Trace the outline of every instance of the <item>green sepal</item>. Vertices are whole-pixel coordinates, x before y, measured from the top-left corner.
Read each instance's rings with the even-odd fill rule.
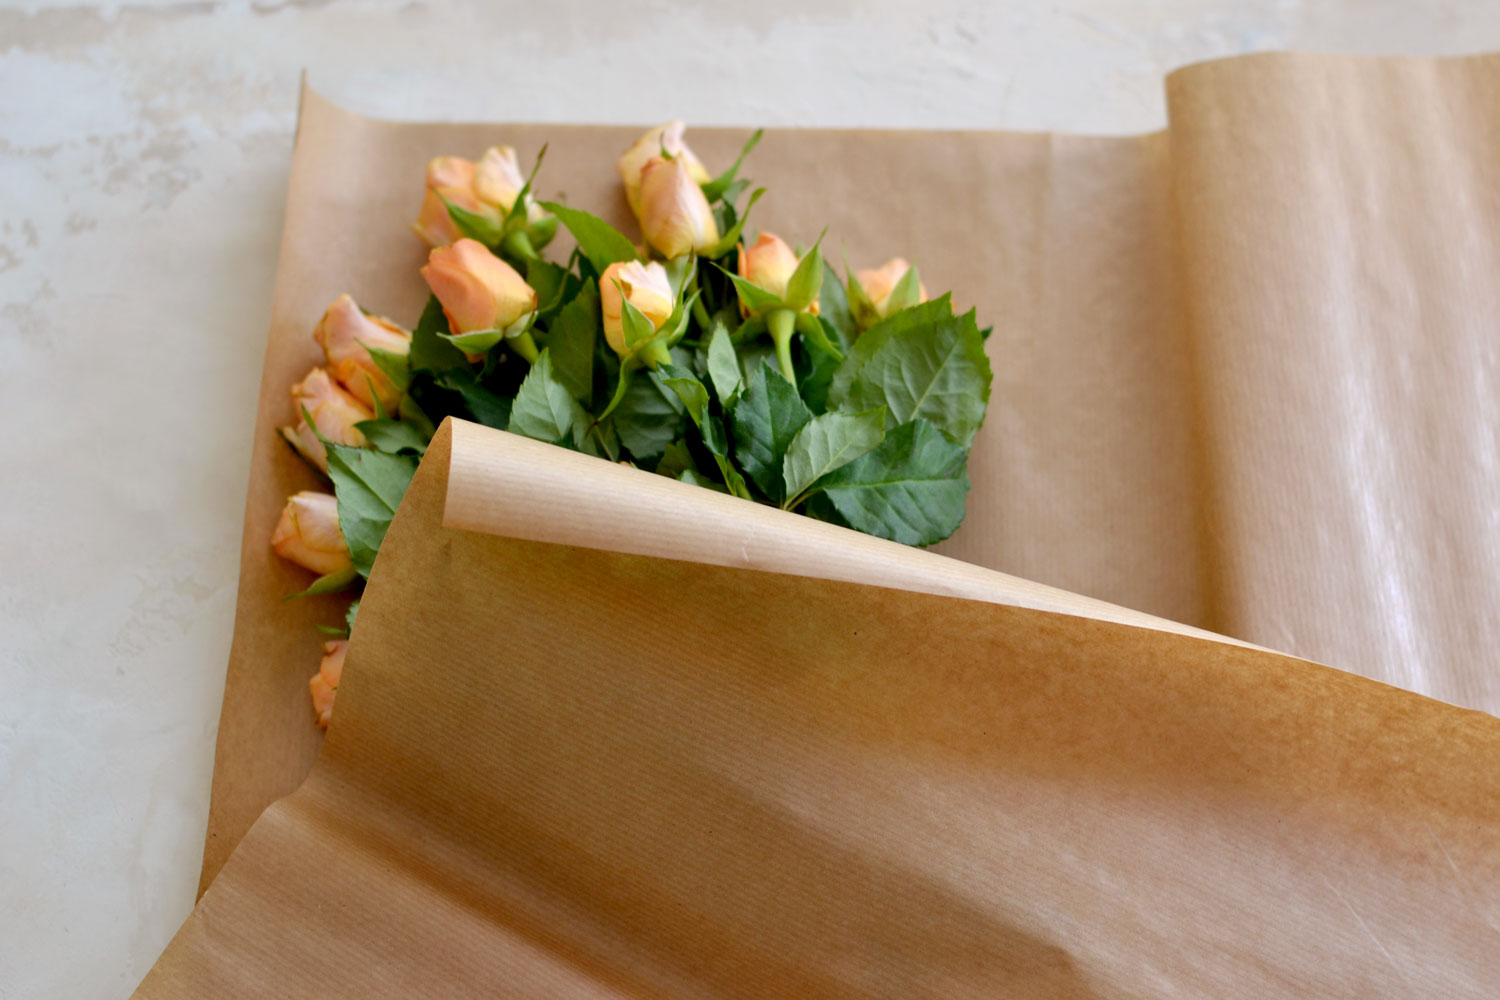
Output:
[[[346,569],[323,575],[319,577],[303,591],[285,596],[283,600],[291,600],[297,598],[327,594],[343,590],[359,578],[359,573],[351,566]]]
[[[723,256],[736,246],[740,239],[751,208],[766,192],[766,188],[758,188],[752,192],[745,207],[729,230],[712,246],[702,251],[699,255],[712,259],[716,259]]]
[[[397,353],[375,348],[365,347],[375,365],[400,393],[404,393],[410,385],[410,368],[409,355],[405,353]]]
[[[763,137],[763,129],[757,129],[745,143],[733,164],[716,178],[700,186],[707,200],[712,202],[722,197],[735,182],[736,176],[745,159]]]
[[[787,307],[799,312],[805,311],[817,298],[823,277],[823,264],[819,247],[825,234],[821,234],[811,249],[800,259],[796,268],[788,281],[786,293],[782,301]]]
[[[468,211],[444,199],[449,216],[462,236],[479,242],[492,249],[499,247],[505,232],[504,221],[492,219],[488,216]]]
[[[617,279],[615,283],[620,292],[623,333],[627,349],[633,351],[639,346],[655,337],[657,330],[650,321],[626,296],[624,291]]]
[[[738,293],[745,308],[754,315],[761,315],[767,311],[783,307],[780,298],[750,281],[725,269],[721,268],[724,274],[730,279]]]
[[[844,355],[832,341],[821,318],[805,312],[796,314],[796,330],[809,342],[821,351],[838,361],[843,361]]]
[[[919,304],[921,297],[921,286],[919,274],[915,265],[910,265],[907,270],[891,291],[886,303],[886,315],[906,309]]]

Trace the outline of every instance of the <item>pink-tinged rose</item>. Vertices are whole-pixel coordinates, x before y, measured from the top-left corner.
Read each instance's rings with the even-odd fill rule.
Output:
[[[363,404],[372,408],[377,397],[387,411],[394,409],[400,397],[400,391],[374,361],[370,350],[405,356],[410,350],[411,335],[386,318],[365,314],[349,294],[342,294],[330,305],[314,331],[314,338],[323,350],[331,373],[340,384]]]
[[[477,164],[474,173],[473,190],[479,200],[507,212],[513,207],[515,200],[525,185],[526,179],[521,171],[515,150],[507,145],[488,148]],[[528,216],[540,211],[535,205],[528,205]]]
[[[911,267],[904,258],[896,257],[887,261],[880,268],[856,270],[856,278],[868,299],[874,313],[873,317],[860,317],[866,324],[887,316],[891,310],[891,294]],[[924,285],[918,280],[918,298],[911,305],[928,301],[928,293]]]
[[[291,390],[293,405],[298,418],[297,423],[280,429],[282,436],[310,462],[326,473],[328,468],[326,450],[312,427],[325,438],[335,443],[358,447],[366,443],[364,436],[355,425],[360,422],[373,419],[374,414],[333,380],[326,369],[320,367],[314,369]],[[304,412],[311,416],[313,426],[308,425]]]
[[[426,171],[426,187],[431,188],[451,188],[472,189],[476,172],[476,164],[464,158],[453,156],[444,156],[432,159],[428,163]]]
[[[644,168],[651,159],[661,157],[664,152],[671,157],[682,161],[690,177],[697,183],[704,183],[712,179],[705,168],[684,141],[685,123],[674,121],[648,131],[618,158],[617,165],[632,211],[640,217],[640,190]]]
[[[321,576],[348,570],[352,565],[339,523],[336,497],[331,494],[303,490],[289,498],[273,533],[271,543],[274,550],[279,556]]]
[[[643,168],[639,193],[639,220],[646,239],[656,250],[669,259],[704,250],[718,242],[719,235],[714,215],[697,181],[692,177],[684,160],[654,157]]]
[[[623,310],[622,299],[627,300],[645,316],[655,330],[659,330],[675,310],[675,297],[665,268],[658,262],[644,264],[639,261],[613,263],[607,267],[599,282],[601,310],[606,338],[610,346],[623,358],[633,353],[626,345],[622,314]]]
[[[441,303],[453,334],[506,329],[537,308],[537,294],[510,265],[493,254],[483,245],[471,239],[459,239],[450,246],[433,249],[421,273],[433,293]]]
[[[340,639],[324,642],[324,654],[318,671],[308,682],[317,724],[320,728],[326,728],[330,721],[349,640]]]

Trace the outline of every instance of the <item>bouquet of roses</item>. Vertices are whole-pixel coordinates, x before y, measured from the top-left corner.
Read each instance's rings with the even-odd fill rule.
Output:
[[[985,416],[992,375],[974,313],[954,314],[948,295],[930,301],[916,269],[900,258],[841,278],[823,259],[820,240],[802,253],[768,231],[746,241],[746,216],[764,192],[737,175],[759,132],[726,171],[712,178],[673,123],[649,131],[616,164],[644,239],[642,247],[586,210],[534,197],[541,155],[528,178],[511,147],[492,147],[477,161],[444,156],[428,163],[425,197],[413,230],[433,248],[421,273],[432,293],[414,329],[366,312],[348,294],[337,297],[313,331],[328,361],[292,388],[295,422],[280,431],[289,443],[332,481],[333,493],[305,492],[290,497],[271,542],[278,553],[319,575],[304,594],[355,588],[370,571],[381,540],[438,422],[456,416],[897,541],[924,546],[950,536],[964,517],[969,447]],[[310,682],[319,724],[327,725],[357,599]],[[543,255],[561,224],[576,245],[563,264]]]

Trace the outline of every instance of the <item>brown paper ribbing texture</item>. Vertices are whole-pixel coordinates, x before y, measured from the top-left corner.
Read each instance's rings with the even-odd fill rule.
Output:
[[[1279,654],[1151,629],[956,598],[509,538],[450,526],[475,496],[503,497],[518,440],[501,432],[445,424],[386,540],[364,601],[329,738],[310,780],[259,820],[139,991],[140,1000],[249,997],[908,997],[1491,997],[1500,972],[1500,720]]]
[[[917,260],[931,288],[950,288],[996,329],[988,344],[997,377],[988,421],[974,448],[968,521],[941,551],[974,564],[1342,667],[1462,705],[1500,712],[1500,516],[1500,285],[1500,60],[1490,56],[1448,61],[1266,55],[1189,68],[1169,78],[1169,131],[1120,140],[987,133],[769,132],[748,170],[772,192],[756,209],[756,224],[808,241],[823,224],[859,267],[901,252]],[[529,159],[545,140],[552,145],[541,187],[631,228],[611,163],[635,128],[389,124],[349,115],[306,93],[293,162],[247,509],[237,621],[220,730],[203,885],[264,806],[300,783],[318,750],[303,684],[317,656],[309,625],[338,617],[337,599],[280,603],[306,580],[265,545],[284,497],[315,478],[273,435],[292,416],[286,390],[318,357],[308,333],[328,301],[345,289],[373,310],[410,320],[420,310],[422,246],[407,235],[426,158],[507,141]],[[728,163],[743,133],[694,129],[692,143],[710,164]]]

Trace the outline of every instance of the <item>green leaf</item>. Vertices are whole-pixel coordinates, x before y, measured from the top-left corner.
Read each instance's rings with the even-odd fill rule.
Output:
[[[732,406],[743,385],[739,361],[727,327],[721,322],[715,322],[708,339],[705,355],[705,368],[716,395],[726,409]]]
[[[823,353],[838,361],[843,361],[844,354],[834,345],[825,328],[824,322],[819,317],[803,312],[796,315],[796,330],[810,343]]]
[[[716,244],[701,252],[701,256],[711,259],[718,259],[735,247],[740,240],[742,232],[750,210],[765,192],[766,188],[757,188],[751,195],[744,209],[735,222]]]
[[[851,314],[845,288],[830,264],[824,261],[824,276],[819,295],[819,316],[829,324],[834,332],[834,342],[845,353],[860,334]]]
[[[968,447],[984,419],[992,375],[972,310],[961,317],[949,317],[931,326],[910,326],[890,336],[865,364],[840,409],[862,410],[874,407],[887,407],[898,425],[919,417],[927,419],[951,440]]]
[[[725,455],[715,454],[716,461],[729,492],[734,496],[749,500],[754,499],[743,477],[733,466],[729,459]]]
[[[413,456],[392,454],[329,443],[327,447],[330,478],[335,488],[340,526],[355,569],[362,576],[368,576],[383,538],[417,467],[417,461]]]
[[[450,334],[449,322],[436,295],[430,295],[413,335],[409,356],[410,369],[414,371],[442,372],[458,368],[467,368],[469,364],[463,352],[439,335]]]
[[[504,234],[503,220],[498,221],[487,216],[471,212],[445,200],[448,213],[455,226],[462,236],[475,240],[494,250],[499,245]]]
[[[563,303],[563,299],[568,289],[570,274],[566,269],[545,260],[534,258],[526,261],[526,281],[537,294],[539,316],[549,316]]]
[[[829,407],[841,407],[848,399],[852,386],[869,360],[894,335],[905,330],[932,326],[953,316],[949,296],[945,294],[940,298],[891,315],[868,329],[854,341],[846,358],[834,374],[828,393]]]
[[[399,392],[404,393],[408,388],[410,381],[410,369],[409,356],[404,353],[397,353],[375,348],[365,347],[378,369],[385,375]]]
[[[879,447],[829,475],[819,484],[824,494],[849,525],[863,532],[910,545],[930,545],[952,535],[965,515],[965,498],[970,486],[966,471],[967,448],[948,439],[926,420],[918,419],[892,430]]]
[[[799,431],[787,449],[783,464],[783,475],[788,499],[782,505],[788,508],[795,507],[804,492],[814,486],[824,476],[844,466],[877,447],[884,437],[885,410],[878,408],[859,413],[829,413],[816,416]]]
[[[613,462],[619,461],[620,443],[612,422],[594,423],[592,417],[585,412],[585,419],[575,423],[573,438],[575,447],[583,453]]]
[[[680,481],[693,485],[714,490],[721,493],[730,491],[723,485],[713,481],[704,476],[695,469],[685,469],[678,477]]]
[[[787,289],[784,301],[789,308],[798,311],[804,310],[817,298],[823,277],[824,267],[819,248],[822,238],[821,234],[819,239],[807,253],[800,259],[796,268],[788,280]]]
[[[685,441],[676,441],[666,446],[663,455],[656,468],[656,473],[676,479],[680,477],[682,473],[688,470],[696,470],[696,465]]]
[[[371,446],[381,451],[394,454],[404,450],[411,451],[418,455],[423,454],[430,439],[409,423],[389,418],[379,418],[360,422],[354,425],[365,437]]]
[[[716,178],[701,185],[702,190],[707,200],[712,202],[724,195],[734,182],[738,172],[748,154],[752,151],[762,138],[763,130],[757,129],[745,143],[733,164]]]
[[[729,278],[738,292],[742,303],[751,313],[758,314],[781,306],[781,299],[745,278],[725,270],[724,272]]]
[[[424,441],[430,441],[436,431],[436,427],[409,391],[400,400],[397,409],[401,420],[415,429],[422,437]]]
[[[511,432],[551,443],[557,443],[572,440],[575,427],[586,426],[588,418],[568,388],[553,375],[550,350],[543,350],[523,382],[514,401],[508,428]]]
[[[502,430],[508,427],[513,405],[512,399],[501,396],[482,385],[472,369],[467,366],[446,372],[436,378],[436,383],[441,387],[459,394],[473,419],[481,424]]]
[[[705,445],[716,456],[727,456],[727,447],[722,426],[709,412],[709,394],[702,382],[686,369],[677,365],[664,363],[658,366],[657,371],[662,384],[673,391],[682,402],[688,415],[699,430]]]
[[[598,274],[602,275],[609,264],[637,259],[636,249],[630,240],[603,220],[585,211],[574,209],[556,202],[541,202],[542,206],[555,215],[572,234],[580,249]]]
[[[655,372],[643,369],[630,379],[624,396],[613,416],[613,424],[623,446],[640,462],[662,455],[667,445],[682,437],[685,428],[684,407],[676,394],[663,386]]]
[[[351,604],[346,614],[346,624],[348,631],[352,632],[352,630],[360,604],[360,600],[356,599]]]
[[[591,402],[593,387],[593,357],[601,323],[597,290],[593,282],[582,286],[576,296],[559,312],[551,323],[544,342],[551,354],[556,378],[566,386],[571,394],[586,406]]]
[[[771,364],[763,363],[750,374],[746,388],[733,409],[732,423],[737,461],[764,495],[778,503],[786,498],[783,479],[783,460],[792,441],[813,416],[798,394],[797,389]]]

